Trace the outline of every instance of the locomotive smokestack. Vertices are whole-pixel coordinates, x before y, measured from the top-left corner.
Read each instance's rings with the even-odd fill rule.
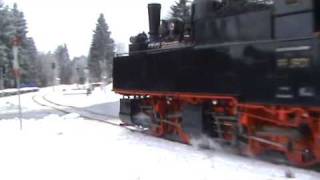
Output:
[[[159,38],[159,32],[160,20],[161,8],[161,4],[155,3],[151,3],[153,4],[148,4],[149,23],[149,32],[151,41],[157,41]]]

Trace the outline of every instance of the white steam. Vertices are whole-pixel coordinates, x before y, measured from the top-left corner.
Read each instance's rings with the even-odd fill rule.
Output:
[[[191,137],[190,144],[191,142],[191,145],[197,148],[201,149],[205,148],[206,149],[210,149],[220,151],[223,149],[221,145],[212,138],[209,137],[205,135],[203,135],[199,137]]]

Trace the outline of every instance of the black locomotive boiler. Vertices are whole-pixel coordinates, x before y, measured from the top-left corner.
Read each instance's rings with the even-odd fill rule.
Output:
[[[162,137],[172,134],[177,134],[183,142],[190,143],[190,137],[205,134],[221,142],[240,148],[243,153],[259,155],[272,151],[282,153],[293,165],[307,166],[319,163],[320,157],[320,35],[320,2],[315,0],[199,0],[192,3],[192,14],[190,20],[172,19],[164,21],[160,20],[161,4],[148,4],[150,30],[149,35],[143,33],[131,38],[128,56],[119,56],[114,58],[113,81],[114,91],[124,96],[120,103],[120,116],[124,123],[137,125],[149,128],[156,135]],[[196,112],[197,118],[185,118],[188,110]]]

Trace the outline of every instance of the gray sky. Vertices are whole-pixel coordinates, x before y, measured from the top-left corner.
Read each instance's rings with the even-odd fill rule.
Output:
[[[11,5],[15,2],[18,4],[18,8],[24,12],[28,25],[29,34],[28,35],[33,37],[39,50],[44,52],[53,51],[60,44],[66,43],[71,57],[83,55],[87,55],[88,53],[92,38],[93,31],[100,13],[104,13],[107,22],[112,32],[112,38],[118,43],[128,43],[130,36],[134,35],[142,31],[148,32],[148,25],[147,4],[151,2],[157,2],[162,4],[162,17],[168,16],[169,8],[176,0],[4,0],[4,4]]]

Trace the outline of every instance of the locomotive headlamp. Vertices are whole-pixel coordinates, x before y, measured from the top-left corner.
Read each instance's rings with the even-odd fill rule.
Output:
[[[169,29],[170,31],[174,31],[175,29],[175,23],[173,22],[172,21],[169,25]]]

